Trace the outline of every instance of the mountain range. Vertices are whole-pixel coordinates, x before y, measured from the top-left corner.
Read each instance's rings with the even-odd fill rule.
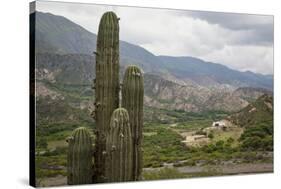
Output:
[[[221,64],[209,62],[193,57],[188,56],[184,57],[158,56],[139,46],[124,41],[120,41],[120,54],[121,76],[127,64],[135,64],[141,67],[144,71],[145,85],[145,105],[160,108],[181,110],[194,112],[215,110],[232,112],[237,111],[247,106],[249,103],[265,93],[272,94],[273,86],[273,76],[254,73],[249,71],[243,72],[231,69]],[[36,31],[35,35],[36,39],[36,75],[37,81],[44,85],[44,89],[43,93],[49,90],[48,94],[58,86],[64,85],[79,86],[86,86],[88,91],[95,74],[94,68],[95,60],[94,53],[96,45],[96,34],[90,32],[77,24],[62,16],[55,15],[48,13],[37,12],[30,15],[36,17]],[[55,91],[63,95],[65,91]],[[37,93],[42,95],[42,90]]]

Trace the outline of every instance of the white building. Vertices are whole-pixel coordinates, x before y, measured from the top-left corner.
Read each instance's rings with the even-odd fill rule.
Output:
[[[222,127],[226,126],[225,122],[222,120],[220,121],[213,122],[212,126],[215,127]]]

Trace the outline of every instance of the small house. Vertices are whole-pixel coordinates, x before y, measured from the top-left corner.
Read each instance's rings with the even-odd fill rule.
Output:
[[[215,121],[217,122],[213,122],[212,126],[215,127],[225,127],[225,123],[222,121]]]

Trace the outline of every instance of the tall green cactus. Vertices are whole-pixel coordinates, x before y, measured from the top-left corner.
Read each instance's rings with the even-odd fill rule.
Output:
[[[94,182],[104,182],[105,178],[105,170],[106,160],[105,156],[106,146],[106,136],[109,131],[110,121],[111,116],[114,110],[119,107],[119,92],[120,88],[119,83],[119,19],[114,12],[107,12],[103,14],[100,22],[98,32],[96,53],[96,69],[95,92],[96,96],[95,105],[95,113],[94,113],[96,121],[96,138],[94,159],[95,161],[95,171]]]
[[[131,131],[129,123],[129,116],[127,110],[123,108],[118,108],[113,112],[110,123],[110,131],[107,137],[106,149],[107,153],[106,176],[106,182],[113,182],[132,181],[132,140]]]
[[[123,81],[122,94],[122,107],[128,110],[133,141],[133,180],[141,180],[142,162],[142,151],[141,147],[142,141],[143,119],[143,104],[144,92],[143,75],[141,69],[136,66],[132,65],[127,67],[124,77]]]
[[[72,185],[77,184],[88,184],[92,182],[92,157],[93,151],[91,135],[87,129],[83,127],[81,127],[74,130],[72,136],[67,139],[68,145],[68,154],[67,167],[68,177],[67,175],[68,184]]]

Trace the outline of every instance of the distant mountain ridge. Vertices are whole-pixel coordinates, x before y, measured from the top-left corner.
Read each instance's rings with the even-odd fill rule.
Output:
[[[230,85],[246,87],[247,86],[267,88],[268,89],[272,88],[272,79],[268,78],[265,76],[260,74],[256,74],[252,72],[242,72],[231,69],[226,66],[219,64],[210,62],[206,62],[200,59],[192,57],[177,57],[163,56],[159,56],[168,71],[175,74],[178,78],[186,78],[186,74],[190,78],[199,83],[205,85],[209,83],[201,83],[205,81],[199,79],[208,77],[209,80],[219,83],[230,84]]]
[[[180,57],[160,56],[156,56],[152,53],[141,47],[124,41],[120,41],[120,59],[121,65],[136,64],[140,66],[145,72],[158,73],[169,73],[182,80],[191,80],[198,84],[206,86],[216,84],[228,84],[237,87],[259,87],[272,90],[272,79],[273,80],[272,76],[258,74],[250,72],[242,72],[231,69],[223,65],[204,61],[193,57]],[[86,54],[91,55],[96,46],[96,35],[90,32],[66,18],[48,13],[36,12],[36,49],[37,53],[75,54]]]

